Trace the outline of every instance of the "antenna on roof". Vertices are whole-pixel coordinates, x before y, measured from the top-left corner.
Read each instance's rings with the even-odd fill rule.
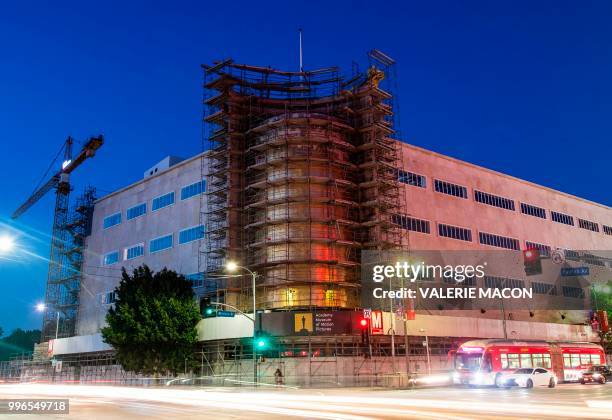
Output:
[[[299,35],[299,71],[301,72],[305,71],[303,69],[303,58],[302,39],[302,28],[300,28],[298,29]]]

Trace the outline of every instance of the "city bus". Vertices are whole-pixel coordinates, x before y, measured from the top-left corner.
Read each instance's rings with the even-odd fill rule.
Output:
[[[502,374],[511,372],[520,368],[531,368],[539,367],[552,370],[560,381],[579,381],[583,371],[594,365],[605,364],[605,356],[602,346],[586,342],[555,342],[531,340],[485,339],[467,341],[456,350],[449,351],[449,361],[452,368],[453,383],[478,386],[483,385],[494,385],[501,386],[499,381]]]

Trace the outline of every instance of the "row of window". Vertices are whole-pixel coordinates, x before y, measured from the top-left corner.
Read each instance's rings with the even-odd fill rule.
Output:
[[[594,365],[600,365],[602,362],[601,358],[599,354],[563,354],[564,364],[564,368],[576,368],[581,366]]]
[[[515,211],[515,203],[513,199],[476,190],[474,190],[474,200],[480,203],[512,211]],[[468,197],[467,187],[436,179],[434,179],[434,190],[437,192],[465,199],[469,198]],[[399,182],[418,187],[426,188],[426,177],[418,174],[402,170],[398,170],[398,178]],[[520,204],[521,213],[527,215],[546,219],[546,209],[522,202]],[[551,220],[558,223],[574,226],[575,225],[573,216],[551,210]],[[578,218],[578,226],[583,229],[589,230],[595,232],[599,232],[599,224],[595,222]],[[602,225],[604,233],[608,235],[612,235],[612,226]]]
[[[204,225],[199,225],[179,231],[178,238],[178,244],[186,244],[203,238],[204,234]],[[149,242],[149,254],[151,254],[172,248],[174,243],[174,235],[173,233],[152,239]],[[130,260],[144,255],[145,251],[145,243],[140,243],[123,249],[123,260]],[[121,256],[119,250],[106,253],[103,257],[102,264],[106,266],[116,264],[121,260]]]
[[[204,192],[206,187],[205,180],[182,187],[180,193],[180,199],[183,201],[198,195]],[[151,204],[151,211],[153,212],[172,205],[175,203],[175,192],[173,191],[159,196],[152,199]],[[144,202],[131,207],[126,210],[126,220],[131,220],[147,214],[147,202]],[[104,218],[103,223],[103,228],[106,229],[121,224],[122,220],[122,212],[118,212]]]
[[[545,368],[550,369],[552,365],[551,360],[551,355],[547,353],[537,354],[524,353],[520,354],[516,353],[501,353],[500,356],[502,369],[534,368]]]

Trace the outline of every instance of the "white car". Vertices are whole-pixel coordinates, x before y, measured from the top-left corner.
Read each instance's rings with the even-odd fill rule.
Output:
[[[554,388],[558,381],[556,376],[553,372],[543,368],[521,368],[510,374],[502,375],[498,383],[503,387],[510,387],[515,386],[529,388],[536,386],[547,386],[550,388]]]

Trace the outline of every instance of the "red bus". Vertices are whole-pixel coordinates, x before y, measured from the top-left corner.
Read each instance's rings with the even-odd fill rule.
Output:
[[[519,368],[540,367],[554,371],[559,381],[579,381],[583,371],[594,365],[606,364],[605,355],[602,347],[596,344],[585,342],[554,342],[531,340],[484,339],[465,342],[456,350],[449,352],[450,364],[453,370],[452,375],[454,384],[483,385],[498,385],[498,380],[502,373],[509,373]]]

